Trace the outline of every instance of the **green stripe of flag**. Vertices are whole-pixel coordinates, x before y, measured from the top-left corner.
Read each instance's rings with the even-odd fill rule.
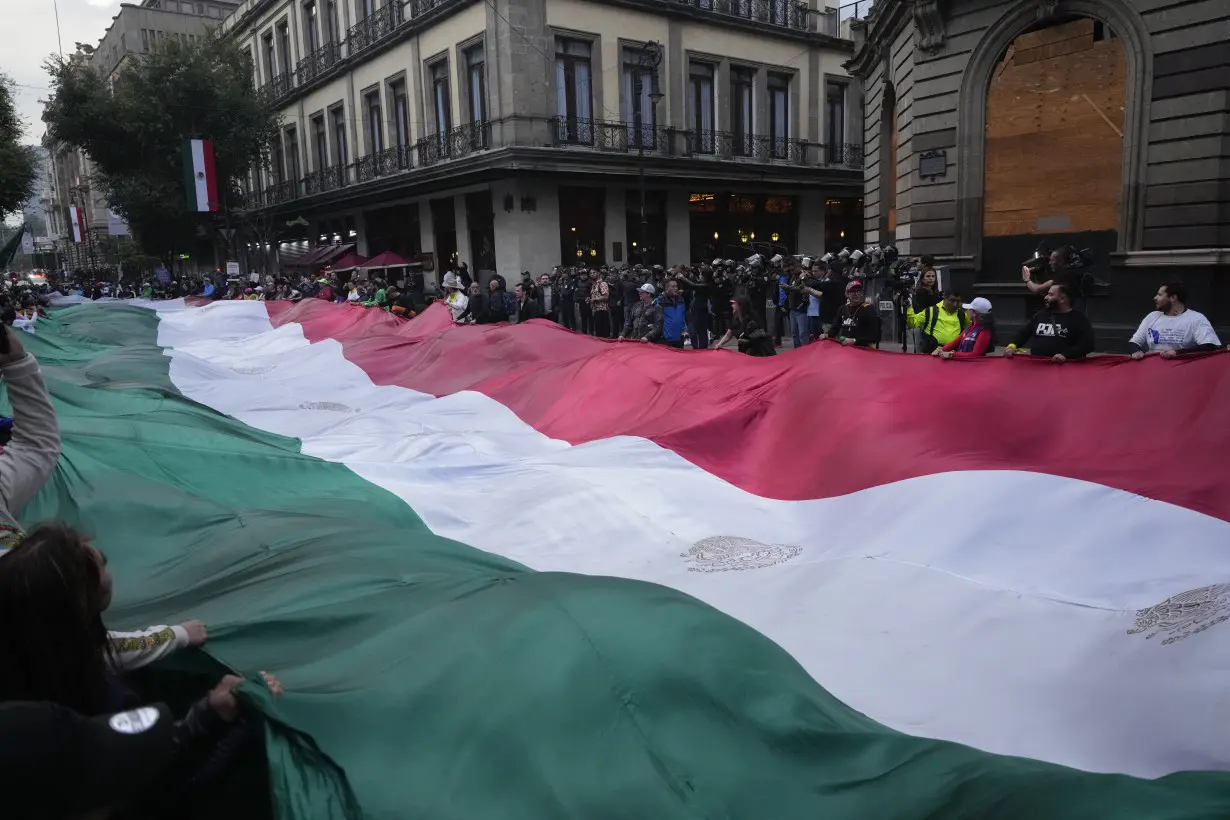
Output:
[[[182,156],[186,203],[188,210],[195,212],[198,209],[194,163],[192,153],[192,140],[185,138],[182,142]]]
[[[781,649],[751,629],[683,594],[657,585],[610,578],[532,572],[508,560],[435,536],[404,502],[339,465],[303,456],[298,441],[263,433],[181,397],[174,388],[151,311],[118,305],[91,304],[59,311],[25,344],[43,363],[64,432],[64,458],[56,476],[23,514],[26,522],[59,517],[91,527],[116,576],[116,601],[107,621],[119,628],[200,617],[211,626],[210,653],[244,674],[266,668],[279,674],[289,691],[271,712],[270,769],[279,818],[346,817],[342,770],[367,818],[570,818],[826,820],[1112,818],[1119,820],[1192,820],[1230,817],[1230,774],[1181,774],[1154,781],[1086,773],[908,736],[880,726],[832,698]]]

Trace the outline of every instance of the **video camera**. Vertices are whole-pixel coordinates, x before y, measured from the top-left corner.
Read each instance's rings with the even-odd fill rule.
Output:
[[[1086,271],[1092,268],[1095,262],[1095,258],[1092,249],[1077,249],[1073,246],[1062,246],[1056,250],[1066,257],[1068,269],[1075,271]],[[1033,256],[1022,264],[1033,274],[1038,274],[1044,271],[1049,264],[1050,251],[1045,243],[1040,243]]]

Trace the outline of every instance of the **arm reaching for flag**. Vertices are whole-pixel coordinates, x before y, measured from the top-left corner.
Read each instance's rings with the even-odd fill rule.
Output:
[[[16,332],[4,325],[2,331],[7,342],[7,351],[0,353],[0,375],[6,384],[12,407],[13,424],[11,441],[0,453],[0,536],[0,549],[7,549],[20,531],[15,515],[42,487],[55,468],[60,455],[61,439],[54,411],[36,359],[25,352]]]

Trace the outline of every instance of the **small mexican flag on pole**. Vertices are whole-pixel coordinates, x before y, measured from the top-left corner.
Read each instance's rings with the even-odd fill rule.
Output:
[[[215,211],[220,210],[212,141],[186,138],[183,143],[183,159],[188,210],[200,212]]]

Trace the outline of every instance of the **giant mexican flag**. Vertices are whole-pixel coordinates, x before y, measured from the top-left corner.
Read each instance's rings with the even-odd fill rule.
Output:
[[[269,771],[280,818],[722,818],[762,820],[1089,820],[1225,820],[1230,802],[1230,484],[1228,478],[1230,357],[1060,366],[1031,361],[943,362],[821,345],[766,360],[601,342],[548,325],[452,327],[441,309],[404,324],[387,314],[309,301],[296,306],[250,302],[81,305],[60,310],[24,343],[42,362],[64,431],[64,456],[55,477],[23,514],[27,522],[55,517],[88,524],[116,573],[115,629],[199,617],[211,624],[210,654],[237,671],[275,670],[288,689],[277,704],[253,696],[269,716]]]

